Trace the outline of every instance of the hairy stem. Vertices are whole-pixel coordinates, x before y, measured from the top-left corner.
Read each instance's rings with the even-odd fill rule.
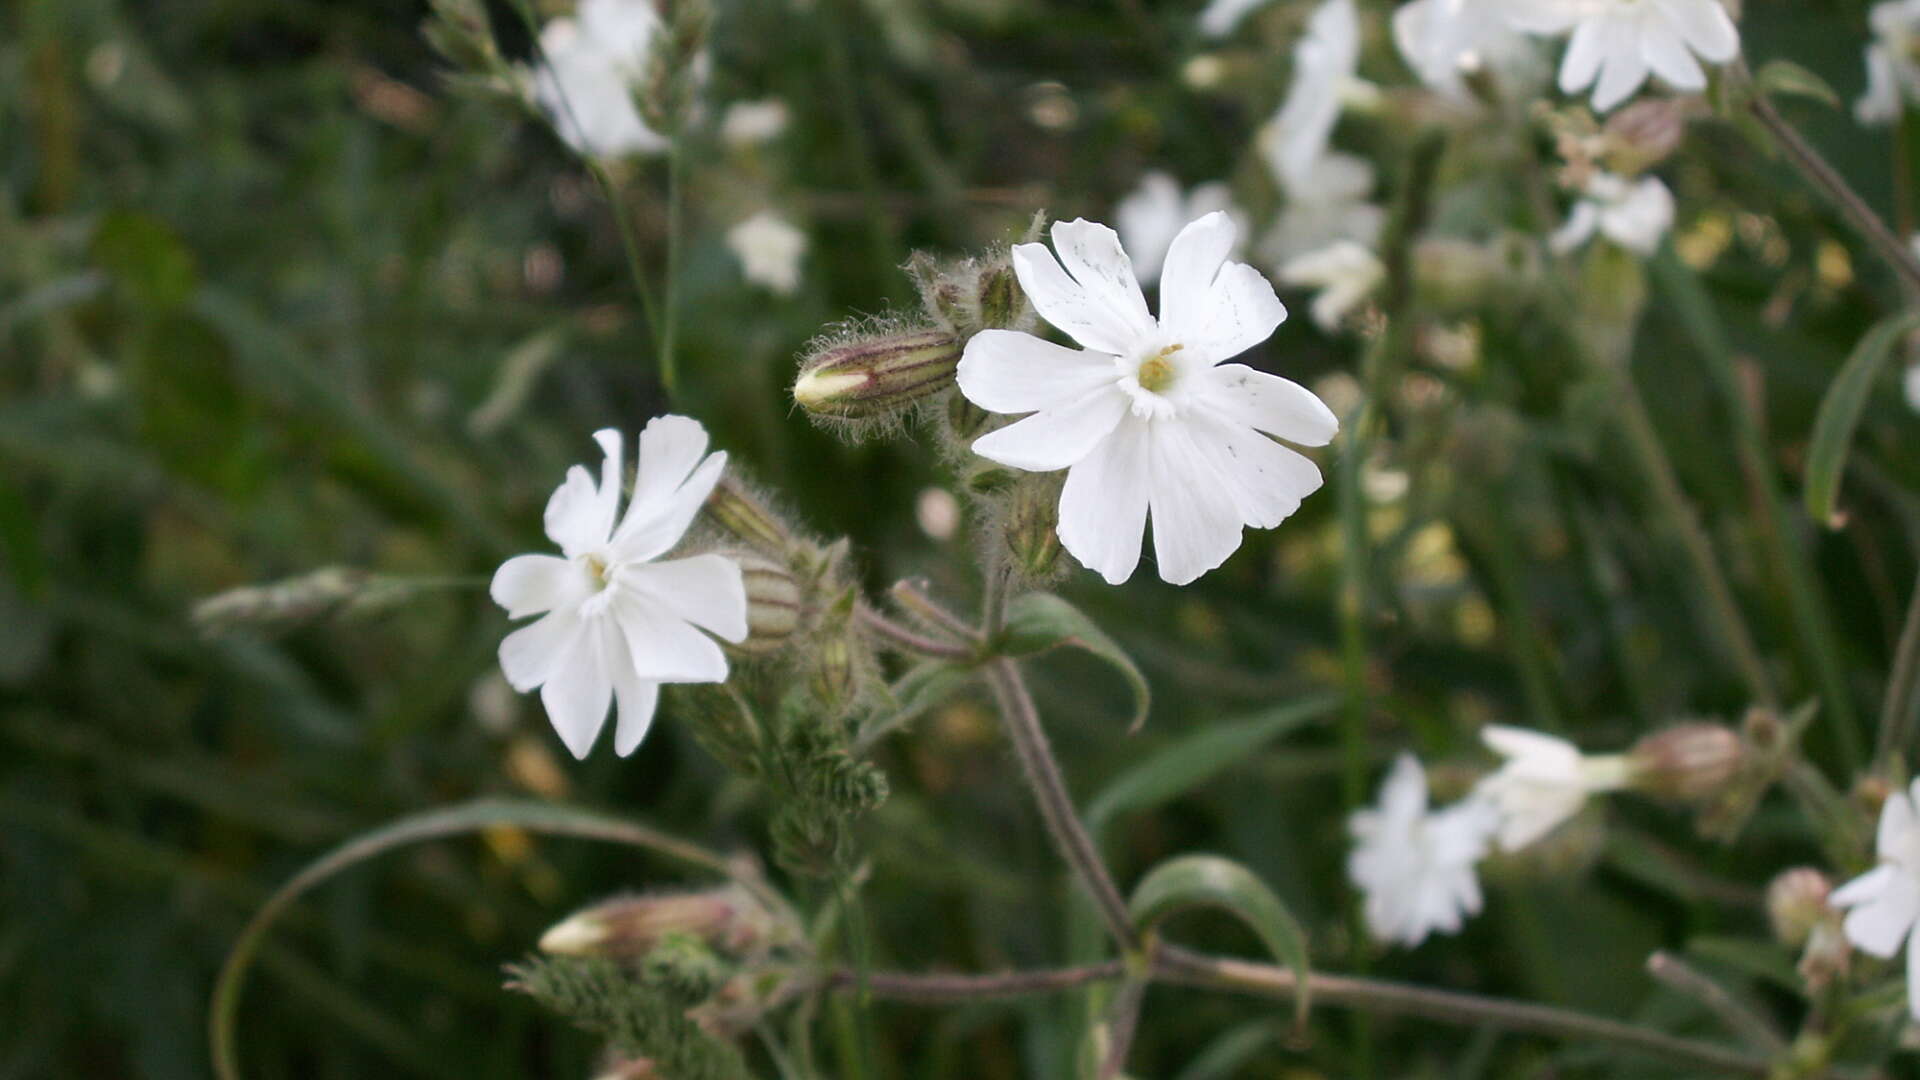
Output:
[[[1113,938],[1129,952],[1140,946],[1119,889],[1100,858],[1095,844],[1077,814],[1025,683],[1015,662],[1001,657],[988,664],[986,673],[1023,771],[1053,842],[1094,900]]]
[[[1137,1029],[1144,997],[1151,980],[1144,977],[1133,977],[1126,980],[1115,995],[1109,1009],[1106,1027],[1106,1048],[1097,1073],[1098,1080],[1117,1080],[1123,1073]]]
[[[1765,1019],[1733,997],[1726,989],[1675,955],[1658,950],[1648,958],[1647,967],[1650,974],[1667,986],[1698,1001],[1716,1016],[1728,1031],[1750,1045],[1771,1055],[1778,1055],[1787,1049],[1786,1041]]]
[[[925,591],[921,584],[911,581],[901,581],[891,588],[891,595],[901,607],[931,624],[949,632],[961,641],[976,642],[980,640],[980,631],[934,601]]]
[[[1880,720],[1878,757],[1883,763],[1904,749],[1909,739],[1916,712],[1920,710],[1920,577],[1917,577],[1896,651]]]
[[[855,610],[862,625],[898,651],[939,659],[965,660],[974,657],[973,651],[965,647],[936,639],[894,621],[882,613],[863,603]]]
[[[665,299],[660,332],[659,371],[664,391],[671,401],[677,392],[678,372],[676,357],[680,290],[680,268],[683,257],[683,154],[680,137],[677,133],[670,142],[667,154],[668,174],[667,184],[666,265]]]

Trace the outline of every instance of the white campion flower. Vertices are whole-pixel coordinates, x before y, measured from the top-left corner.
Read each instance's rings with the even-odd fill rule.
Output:
[[[1529,846],[1577,814],[1591,795],[1621,789],[1631,780],[1632,766],[1625,755],[1586,756],[1568,741],[1536,731],[1491,724],[1481,730],[1484,743],[1507,759],[1497,772],[1479,782],[1473,796],[1487,800],[1498,813],[1497,835],[1502,849],[1511,852]]]
[[[1855,103],[1857,121],[1866,125],[1885,125],[1895,122],[1908,102],[1920,102],[1920,19],[1920,0],[1887,0],[1872,7],[1869,17],[1874,39],[1865,49],[1867,84],[1864,95]]]
[[[1271,0],[1212,0],[1198,17],[1198,25],[1203,35],[1213,38],[1220,38],[1231,34],[1252,11],[1267,4]]]
[[[1916,412],[1920,412],[1920,363],[1910,363],[1905,370],[1903,382],[1905,397],[1910,408]]]
[[[1719,0],[1534,0],[1513,5],[1511,18],[1516,26],[1541,34],[1572,34],[1558,75],[1561,91],[1572,95],[1593,86],[1592,104],[1603,113],[1625,101],[1644,84],[1651,73],[1679,91],[1698,92],[1708,85],[1700,60],[1721,64],[1736,58],[1740,48],[1737,28]]]
[[[1246,228],[1246,215],[1233,204],[1230,186],[1223,182],[1203,183],[1184,193],[1176,179],[1168,173],[1158,170],[1145,173],[1136,189],[1116,205],[1115,224],[1123,246],[1132,258],[1136,276],[1144,287],[1156,284],[1173,240],[1187,224],[1216,210],[1228,213],[1240,231]],[[1239,254],[1239,244],[1229,257]]]
[[[1883,959],[1891,958],[1906,944],[1909,1011],[1915,1020],[1920,1020],[1920,949],[1910,935],[1920,921],[1920,814],[1916,810],[1916,800],[1920,800],[1920,780],[1916,780],[1908,791],[1894,792],[1884,803],[1878,825],[1876,847],[1880,865],[1833,891],[1828,901],[1836,908],[1849,909],[1842,927],[1847,939],[1865,952]]]
[[[1315,464],[1268,435],[1311,447],[1327,444],[1338,430],[1336,418],[1317,397],[1296,383],[1240,364],[1222,363],[1265,341],[1287,316],[1270,283],[1252,266],[1227,261],[1238,231],[1223,211],[1192,222],[1172,241],[1162,276],[1159,319],[1150,313],[1128,257],[1111,228],[1084,220],[1056,223],[1051,232],[1058,258],[1041,243],[1014,246],[1011,259],[1018,281],[1039,315],[1082,346],[1073,350],[1018,331],[986,330],[969,339],[957,374],[965,398],[993,413],[1032,415],[975,440],[973,451],[1009,467],[1036,472],[1068,470],[1059,506],[1058,538],[1069,553],[1113,585],[1127,581],[1138,564],[1149,509],[1160,576],[1172,584],[1187,584],[1222,563],[1239,547],[1243,526],[1274,528],[1323,482]]]
[[[1433,932],[1458,933],[1466,916],[1478,914],[1484,902],[1474,867],[1487,854],[1497,815],[1489,803],[1471,798],[1446,809],[1429,812],[1426,776],[1413,754],[1400,754],[1380,789],[1377,806],[1353,812],[1347,827],[1356,844],[1347,861],[1348,877],[1365,893],[1364,913],[1370,932],[1381,940],[1412,948]]]
[[[1365,159],[1339,152],[1326,153],[1314,163],[1304,182],[1286,192],[1286,203],[1259,248],[1267,265],[1280,266],[1294,258],[1326,248],[1337,241],[1350,240],[1371,248],[1377,243],[1386,221],[1386,209],[1370,201],[1375,185],[1375,170]]]
[[[727,679],[728,661],[709,633],[729,642],[743,641],[748,633],[746,596],[740,566],[717,553],[657,561],[680,541],[726,468],[726,453],[705,454],[709,438],[700,423],[679,415],[651,420],[640,436],[636,480],[624,517],[619,513],[623,486],[622,436],[609,428],[593,435],[606,454],[597,486],[584,466],[573,466],[546,506],[545,530],[563,556],[528,554],[508,559],[494,575],[490,595],[512,618],[541,617],[507,636],[498,650],[503,674],[522,693],[537,689],[556,732],[575,757],[584,759],[605,723],[610,704],[618,703],[614,750],[625,757],[638,746],[652,722],[661,683],[715,683]]]
[[[1641,256],[1651,256],[1672,227],[1675,217],[1675,199],[1665,184],[1656,177],[1645,177],[1634,183],[1611,173],[1596,172],[1589,178],[1580,201],[1574,207],[1565,223],[1550,237],[1550,246],[1557,254],[1566,254],[1586,244],[1597,232],[1619,246]]]
[[[653,37],[662,28],[658,14],[650,0],[580,0],[573,16],[552,19],[540,30],[540,50],[544,61],[535,72],[534,93],[536,103],[546,113],[563,139],[578,153],[592,157],[607,158],[663,152],[668,141],[644,123],[633,98],[634,87],[643,79]]]
[[[1366,301],[1386,278],[1385,266],[1369,248],[1353,241],[1341,240],[1318,251],[1295,257],[1280,268],[1279,276],[1286,285],[1320,290],[1311,305],[1311,316],[1323,331],[1333,332],[1351,311]]]
[[[800,266],[808,247],[808,235],[803,231],[772,210],[762,210],[731,227],[726,235],[726,244],[742,264],[743,273],[747,280],[782,296],[790,296],[796,292],[801,281]]]
[[[1343,108],[1350,99],[1365,98],[1377,91],[1357,77],[1360,43],[1359,16],[1353,0],[1327,0],[1310,17],[1305,34],[1293,50],[1293,73],[1287,100],[1259,134],[1260,148],[1290,191],[1301,189],[1307,182],[1316,162],[1323,156]]]
[[[784,134],[790,122],[790,111],[785,101],[776,97],[757,101],[742,101],[730,105],[721,119],[721,139],[730,146],[745,147],[769,142]]]
[[[1411,0],[1396,10],[1392,24],[1394,41],[1403,58],[1428,87],[1456,97],[1467,94],[1462,75],[1486,66],[1504,67],[1526,56],[1529,44],[1515,27],[1508,11],[1516,0]]]

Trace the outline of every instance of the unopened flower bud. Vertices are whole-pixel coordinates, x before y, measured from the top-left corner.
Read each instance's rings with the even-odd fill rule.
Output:
[[[1010,260],[1004,258],[991,263],[980,271],[977,286],[977,304],[980,327],[984,329],[1015,328],[1024,323],[1029,313],[1028,301],[1015,276]]]
[[[1818,923],[1812,928],[1798,966],[1798,971],[1810,991],[1818,992],[1846,974],[1852,954],[1852,947],[1845,935],[1840,919],[1831,917]]]
[[[1640,739],[1630,751],[1637,790],[1689,803],[1715,796],[1739,775],[1747,759],[1747,750],[1738,733],[1718,724],[1693,723],[1681,725]]]
[[[702,509],[703,516],[714,525],[735,538],[768,555],[784,558],[794,537],[781,520],[762,500],[731,474],[727,472],[716,486]]]
[[[1017,487],[1008,515],[1005,534],[1008,548],[1016,569],[1031,580],[1042,580],[1052,575],[1058,565],[1061,546],[1057,533],[1059,485],[1043,476]]]
[[[361,569],[345,567],[327,567],[290,579],[267,584],[237,588],[200,601],[192,610],[192,622],[204,633],[217,633],[245,626],[272,629],[282,629],[326,616],[347,605],[363,601],[379,591],[374,577]]]
[[[748,604],[748,637],[732,647],[749,655],[763,655],[779,651],[786,646],[800,627],[803,617],[803,599],[799,583],[785,567],[757,555],[747,555],[737,560],[741,570]]]
[[[1757,753],[1769,756],[1776,755],[1786,747],[1787,729],[1778,713],[1770,708],[1756,706],[1749,709],[1742,720],[1742,730],[1748,744]]]
[[[774,919],[746,889],[732,886],[703,892],[640,895],[616,898],[584,909],[548,930],[540,939],[539,948],[548,954],[587,957],[598,955],[627,961],[644,956],[670,935],[683,935],[737,956],[755,953],[770,945],[774,932]]]
[[[864,338],[828,346],[807,359],[792,391],[795,402],[816,415],[841,419],[867,419],[890,416],[951,385],[964,348],[961,339],[945,330],[904,332]]]
[[[852,702],[857,690],[858,670],[857,646],[851,632],[843,630],[821,634],[814,642],[815,653],[809,679],[809,688],[822,704],[837,710]]]
[[[1682,97],[1667,98],[1643,98],[1614,114],[1603,127],[1603,135],[1608,155],[1609,170],[1624,176],[1636,175],[1662,162],[1676,150],[1684,137],[1689,121],[1705,108],[1697,99]]]
[[[662,1080],[662,1076],[652,1058],[636,1058],[616,1057],[607,1061],[594,1080]]]
[[[964,394],[954,394],[949,400],[947,418],[949,428],[954,438],[963,443],[969,442],[981,432],[991,415],[965,398]]]
[[[1858,778],[1849,794],[1852,801],[1865,819],[1878,820],[1885,802],[1896,789],[1885,776],[1869,774]]]
[[[964,480],[965,489],[975,494],[986,495],[999,493],[1009,490],[1026,474],[999,466],[985,465],[969,473]]]
[[[1827,900],[1833,888],[1830,879],[1815,868],[1801,867],[1783,872],[1774,878],[1766,891],[1766,909],[1774,935],[1781,942],[1791,947],[1798,947],[1806,943],[1819,924],[1832,918],[1834,913]]]

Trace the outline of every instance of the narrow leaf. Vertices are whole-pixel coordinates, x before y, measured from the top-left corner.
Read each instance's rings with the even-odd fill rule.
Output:
[[[1007,626],[1000,644],[1006,655],[1018,657],[1034,655],[1062,645],[1084,650],[1111,664],[1123,675],[1133,693],[1135,705],[1131,728],[1136,729],[1145,722],[1151,705],[1151,692],[1144,675],[1117,643],[1081,612],[1063,599],[1048,593],[1034,592],[1017,597],[1008,606]]]
[[[1196,789],[1270,742],[1332,712],[1340,704],[1338,695],[1324,695],[1276,708],[1242,721],[1210,725],[1171,743],[1114,779],[1087,805],[1087,825],[1097,838],[1120,814],[1156,807]]]
[[[974,677],[975,671],[972,666],[937,660],[922,663],[910,669],[888,688],[895,702],[894,710],[863,726],[856,739],[856,749],[864,750],[894,731],[910,723],[951,698],[957,690]]]
[[[1271,955],[1291,968],[1296,980],[1296,1022],[1303,1024],[1309,1007],[1310,968],[1305,931],[1277,895],[1249,870],[1235,862],[1215,855],[1191,855],[1174,858],[1159,865],[1136,886],[1128,908],[1136,926],[1145,931],[1177,912],[1196,907],[1210,907],[1226,910],[1246,923],[1263,941]]]
[[[391,850],[419,842],[479,832],[498,826],[516,827],[535,833],[598,840],[642,848],[729,877],[733,871],[725,857],[643,825],[583,810],[536,802],[486,799],[410,816],[354,838],[313,862],[274,892],[245,926],[224,963],[215,986],[209,1010],[209,1033],[216,1075],[222,1080],[240,1080],[235,1027],[245,976],[276,919],[303,894],[343,870]]]
[[[1909,311],[1881,321],[1866,333],[1827,392],[1815,422],[1808,455],[1805,498],[1809,513],[1819,522],[1830,525],[1835,519],[1840,484],[1855,432],[1870,393],[1884,363],[1905,336],[1920,327],[1920,311]]]
[[[1764,94],[1796,96],[1814,100],[1833,108],[1841,107],[1841,98],[1824,79],[1807,68],[1787,60],[1777,59],[1764,64],[1754,75],[1755,86]]]

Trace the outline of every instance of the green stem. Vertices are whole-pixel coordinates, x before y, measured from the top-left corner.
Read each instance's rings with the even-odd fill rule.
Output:
[[[1906,749],[1916,716],[1920,711],[1920,577],[1917,577],[1896,651],[1881,715],[1877,759],[1883,766]]]
[[[683,154],[680,136],[676,135],[671,143],[667,154],[668,164],[665,304],[661,334],[659,368],[663,389],[670,400],[676,396],[678,387],[677,344],[684,239],[683,232]]]

